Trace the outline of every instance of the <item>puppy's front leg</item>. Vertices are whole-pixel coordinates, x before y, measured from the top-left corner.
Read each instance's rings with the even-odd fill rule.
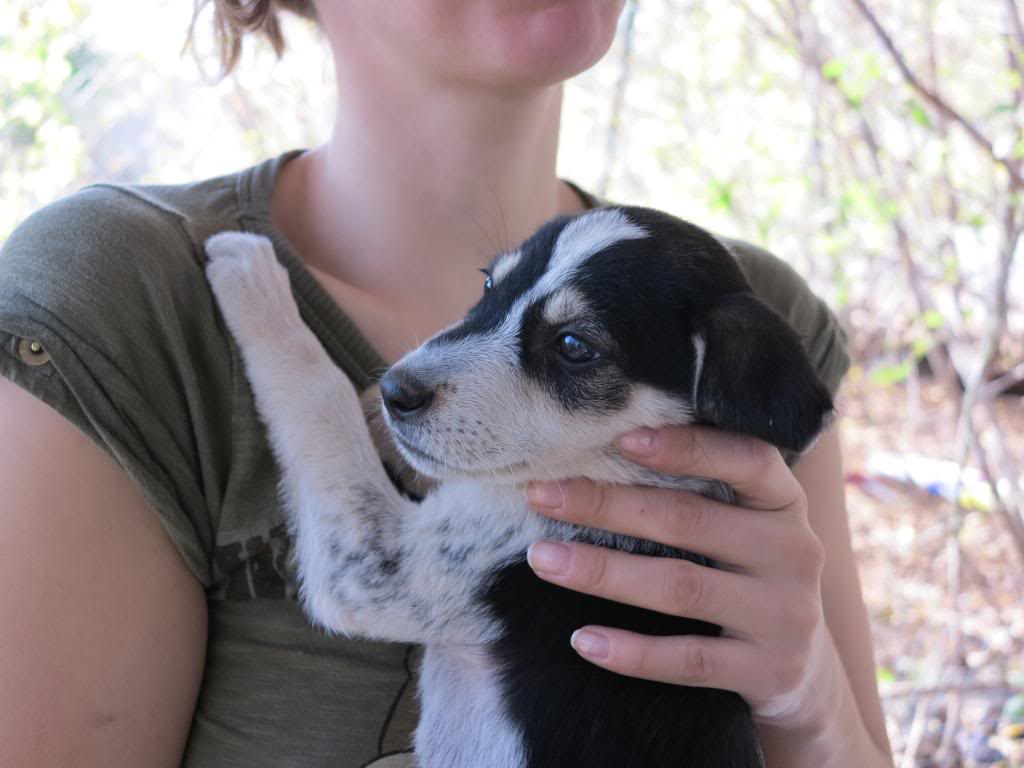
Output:
[[[207,276],[228,327],[238,343],[260,415],[268,429],[272,447],[283,472],[283,486],[295,543],[303,601],[312,618],[335,631],[401,641],[423,641],[443,630],[446,623],[428,611],[433,596],[422,594],[412,575],[419,543],[411,540],[409,522],[420,510],[396,491],[377,456],[355,390],[299,316],[284,268],[278,262],[268,239],[243,233],[222,233],[207,241]]]

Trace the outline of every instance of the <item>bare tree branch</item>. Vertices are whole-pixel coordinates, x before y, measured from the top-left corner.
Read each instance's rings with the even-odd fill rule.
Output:
[[[780,44],[784,44],[783,35],[772,26],[769,21],[754,11],[747,0],[740,0],[740,4],[743,8],[747,16],[764,36]]]
[[[1024,23],[1022,20],[1021,15],[1016,5],[1016,0],[1006,0],[1009,20],[1018,44],[1023,52],[1024,50]]]
[[[621,133],[622,114],[624,106],[625,94],[631,75],[635,18],[638,6],[638,0],[630,0],[626,9],[623,33],[623,47],[620,62],[620,73],[613,94],[606,139],[605,161],[597,191],[600,198],[606,198],[611,179],[618,156]]]
[[[933,106],[937,110],[961,126],[976,144],[980,147],[998,164],[1006,169],[1016,187],[1024,186],[1024,176],[1021,172],[1019,162],[1006,159],[997,155],[993,144],[976,126],[931,89],[924,85],[911,69],[891,38],[864,0],[851,0],[871,26],[882,43],[893,59],[907,83]]]
[[[926,694],[921,696],[917,701],[907,737],[907,741],[899,768],[914,768],[918,752],[925,735],[929,706],[931,702],[932,696]]]
[[[951,528],[958,530],[964,517],[959,503],[962,473],[970,449],[984,461],[985,454],[972,419],[975,407],[985,402],[981,398],[990,364],[996,358],[1005,329],[1008,310],[1008,284],[1013,261],[1022,235],[1015,201],[1012,195],[1005,205],[1003,220],[1003,242],[996,274],[993,281],[987,327],[972,371],[961,373],[967,387],[962,401],[957,434],[956,462],[961,468],[955,483],[953,492],[955,509],[949,520]],[[986,472],[993,494],[1005,513],[1001,514],[1018,549],[1024,559],[1024,541],[1021,537],[1018,513],[1006,510],[990,471]],[[993,427],[997,432],[999,428],[993,419]]]
[[[986,383],[979,394],[980,400],[992,400],[1019,383],[1024,382],[1024,362],[1017,365],[1009,371]]]
[[[837,91],[845,102],[850,103],[836,80],[825,77],[822,69],[823,65],[833,54],[814,14],[802,14],[799,6],[791,0],[790,5],[793,14],[788,16],[777,2],[776,9],[793,36],[800,53],[800,60],[815,78],[818,84],[823,84]],[[896,249],[919,315],[936,309],[929,293],[922,283],[920,272],[914,258],[912,240],[903,216],[897,213],[892,216],[892,225],[896,242]],[[867,148],[872,170],[895,200],[898,195],[889,179],[882,161],[883,151],[870,121],[863,109],[856,109],[855,113],[860,133]],[[956,373],[944,344],[940,344],[930,348],[925,354],[936,376],[951,385],[950,392],[960,385],[955,380]],[[810,27],[809,33],[805,25]]]
[[[1021,502],[1018,475],[991,402],[984,402],[981,407],[992,427],[990,431],[999,475],[1006,480],[1006,499],[1002,496],[997,479],[988,462],[987,453],[976,434],[972,448],[986,478],[995,503],[994,509],[1003,522],[1020,557],[1022,567],[1024,567],[1024,520],[1021,516],[1024,506]]]
[[[928,683],[924,684],[914,682],[902,683],[892,683],[883,685],[880,694],[884,700],[894,700],[908,697],[940,695],[954,689],[963,693],[985,693],[1002,696],[1008,693],[1024,693],[1024,689],[1004,680],[995,682]]]

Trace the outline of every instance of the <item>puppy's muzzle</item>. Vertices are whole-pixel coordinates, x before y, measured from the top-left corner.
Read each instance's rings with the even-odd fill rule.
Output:
[[[409,421],[427,411],[435,396],[435,390],[410,373],[392,368],[381,380],[380,387],[383,404],[394,421]]]

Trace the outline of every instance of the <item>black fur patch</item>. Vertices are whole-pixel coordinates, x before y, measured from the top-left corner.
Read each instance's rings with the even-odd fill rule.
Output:
[[[587,624],[620,627],[651,635],[718,635],[719,627],[700,621],[668,616],[563,589],[537,578],[524,560],[503,569],[486,592],[484,600],[507,629],[504,636],[490,648],[501,671],[502,698],[512,719],[523,732],[528,768],[621,768],[628,765],[649,768],[758,768],[763,765],[748,705],[735,693],[712,689],[683,687],[625,677],[599,668],[581,659],[567,642],[573,631]]]
[[[642,382],[690,402],[696,368],[694,337],[698,333],[707,347],[694,410],[698,421],[758,437],[784,450],[802,451],[821,429],[832,408],[831,397],[819,381],[796,330],[754,294],[734,256],[709,232],[665,213],[647,208],[619,207],[629,220],[646,230],[648,237],[619,241],[584,260],[563,286],[577,289],[613,341],[599,366],[571,373],[558,365],[553,349],[566,324],[552,325],[542,317],[546,297],[538,297],[526,310],[518,335],[523,369],[568,410],[615,411],[627,402],[631,385]],[[463,323],[440,337],[451,340],[497,329],[515,303],[544,275],[558,237],[571,218],[561,217],[548,223],[522,246],[522,258],[471,311]]]

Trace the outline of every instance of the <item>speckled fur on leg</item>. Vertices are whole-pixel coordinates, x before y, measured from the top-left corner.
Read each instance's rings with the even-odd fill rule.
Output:
[[[274,452],[283,472],[282,488],[295,541],[303,601],[312,619],[333,631],[395,641],[416,642],[480,635],[481,626],[465,608],[471,601],[473,563],[467,559],[443,579],[434,574],[437,550],[422,551],[436,540],[426,533],[438,501],[419,506],[401,496],[387,477],[373,444],[357,394],[346,376],[334,364],[299,317],[286,274],[267,239],[241,233],[224,233],[207,242],[208,277],[227,325],[238,343],[260,415],[267,426]]]

